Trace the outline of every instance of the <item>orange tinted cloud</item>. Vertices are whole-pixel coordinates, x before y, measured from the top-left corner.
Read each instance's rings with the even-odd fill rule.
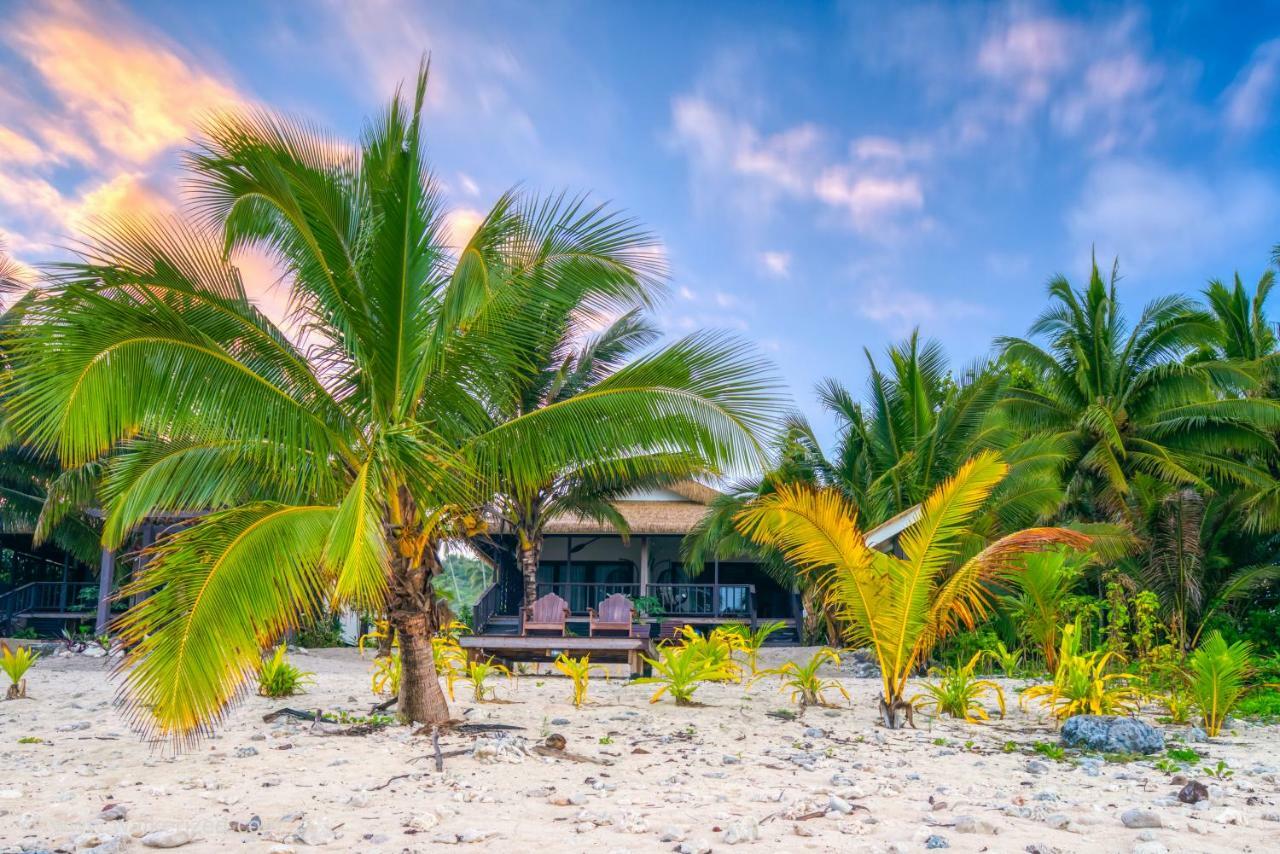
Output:
[[[201,117],[212,111],[235,107],[242,100],[230,86],[198,68],[161,41],[122,26],[104,25],[100,8],[91,11],[73,3],[64,3],[18,18],[6,39],[37,71],[45,84],[102,150],[134,163],[141,163],[185,139]]]

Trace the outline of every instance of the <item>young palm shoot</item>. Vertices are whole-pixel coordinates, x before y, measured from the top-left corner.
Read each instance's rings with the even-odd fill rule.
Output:
[[[302,670],[286,660],[287,648],[282,642],[271,657],[263,661],[259,669],[258,692],[261,696],[276,698],[292,696],[302,692],[303,685],[313,681],[311,678],[314,674]]]
[[[512,674],[508,668],[500,664],[494,664],[492,656],[485,661],[475,661],[467,663],[463,669],[462,678],[473,686],[473,697],[475,701],[480,703],[493,701],[496,697],[496,689],[490,682],[500,676],[511,678]]]
[[[1060,544],[1081,548],[1089,546],[1089,537],[1063,528],[1031,528],[1002,537],[965,560],[960,552],[973,535],[974,522],[1010,468],[998,455],[986,451],[972,458],[924,501],[918,520],[903,532],[900,542],[902,558],[869,547],[852,503],[836,489],[817,490],[804,486],[786,486],[754,503],[737,517],[740,530],[758,543],[775,547],[824,591],[829,604],[839,615],[850,647],[871,647],[881,668],[882,690],[879,707],[882,724],[897,729],[908,723],[913,707],[904,696],[907,679],[937,643],[962,628],[970,628],[991,611],[991,586],[1018,571],[1016,557]]]
[[[40,657],[39,653],[34,652],[28,647],[19,646],[12,650],[7,644],[0,644],[0,668],[9,678],[11,683],[6,692],[6,699],[19,699],[27,697],[25,674],[35,663]]]
[[[1201,712],[1203,726],[1208,737],[1218,736],[1228,715],[1247,690],[1246,683],[1254,669],[1251,645],[1244,640],[1228,645],[1219,631],[1215,631],[1191,654],[1188,664],[1190,675],[1190,692]]]
[[[605,679],[609,678],[607,668],[602,665],[590,663],[588,654],[578,658],[569,657],[566,653],[561,653],[553,664],[556,669],[572,681],[572,702],[575,708],[580,708],[586,702],[591,673],[593,670],[602,673]]]
[[[917,710],[932,708],[938,714],[963,719],[969,723],[989,720],[988,714],[980,699],[988,693],[994,694],[998,702],[1001,719],[1005,716],[1006,708],[1004,692],[996,682],[978,678],[975,674],[976,666],[984,654],[980,652],[974,655],[965,666],[943,668],[936,683],[925,683],[923,687],[926,694],[918,695],[911,701]]]
[[[822,648],[812,655],[808,662],[800,664],[790,660],[777,668],[764,673],[781,676],[781,690],[791,689],[790,701],[800,704],[802,710],[809,706],[835,707],[825,696],[828,691],[838,692],[848,703],[851,697],[838,680],[823,678],[819,673],[821,666],[827,662],[839,668],[840,659],[834,651],[828,648]]]
[[[759,625],[753,630],[744,624],[732,624],[721,627],[721,631],[736,638],[736,647],[745,654],[750,674],[753,678],[759,673],[758,666],[758,660],[759,652],[770,636],[784,628],[785,624],[780,621],[771,621]]]
[[[1113,652],[1096,650],[1088,653],[1081,653],[1078,627],[1070,623],[1061,629],[1061,643],[1057,657],[1057,668],[1050,684],[1029,687],[1023,692],[1020,703],[1025,706],[1028,702],[1037,701],[1049,711],[1058,722],[1079,714],[1106,715],[1136,713],[1140,700],[1140,695],[1136,687],[1137,677],[1128,673],[1107,672],[1111,662],[1119,657]]]
[[[403,673],[401,657],[399,651],[394,651],[389,655],[375,659],[371,682],[371,688],[375,694],[399,697]]]
[[[633,680],[633,684],[655,684],[661,687],[650,697],[650,703],[657,703],[664,694],[670,694],[678,706],[692,705],[692,696],[701,683],[709,681],[729,681],[736,678],[738,673],[722,662],[718,663],[710,662],[696,645],[669,645],[661,648],[657,660],[642,655],[643,660],[652,668],[654,675]]]

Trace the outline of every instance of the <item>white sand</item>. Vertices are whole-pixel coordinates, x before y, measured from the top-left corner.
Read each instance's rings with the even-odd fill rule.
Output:
[[[943,836],[953,851],[1127,851],[1280,851],[1280,727],[1243,726],[1213,743],[1196,746],[1213,765],[1221,758],[1236,772],[1224,782],[1187,772],[1215,788],[1205,810],[1170,802],[1178,787],[1150,762],[1105,765],[1099,776],[1042,758],[1048,770],[1030,774],[1028,754],[1002,752],[1005,742],[1055,741],[1053,730],[1034,714],[1022,713],[1011,691],[1009,719],[978,727],[947,720],[896,733],[874,726],[877,680],[842,678],[853,699],[851,708],[809,710],[800,722],[765,716],[788,705],[772,678],[745,692],[737,685],[703,687],[695,709],[646,702],[652,689],[617,679],[592,684],[593,705],[576,712],[567,702],[570,685],[559,676],[527,676],[498,687],[507,703],[477,704],[460,695],[452,707],[459,717],[523,725],[530,740],[562,732],[570,750],[608,760],[608,767],[531,757],[517,764],[484,764],[469,755],[446,759],[443,776],[433,769],[430,740],[396,727],[361,738],[314,735],[303,724],[263,724],[262,715],[283,705],[367,713],[374,699],[368,685],[369,662],[348,649],[295,656],[294,661],[317,674],[309,693],[284,701],[251,697],[234,709],[214,738],[176,758],[139,743],[111,703],[115,689],[102,659],[48,657],[28,673],[30,699],[0,704],[0,850],[65,850],[105,839],[108,850],[142,850],[141,835],[162,828],[195,837],[181,851],[309,851],[293,836],[336,837],[315,850],[388,852],[437,850],[460,833],[495,834],[482,841],[457,845],[464,850],[573,852],[670,851],[681,841],[661,838],[671,828],[687,838],[685,850],[726,849],[725,834],[758,826],[760,838],[733,847],[761,851],[921,851],[929,835]],[[1154,810],[1164,826],[1146,831],[1126,828],[1118,816],[1132,807]],[[826,811],[832,795],[864,809],[796,821],[799,816]],[[96,817],[106,803],[125,805],[127,819],[107,822]],[[261,817],[259,832],[237,833],[228,824]],[[801,650],[767,650],[765,664],[808,653]],[[467,747],[473,739],[447,735],[443,750]],[[961,832],[960,816],[977,818],[977,832]],[[257,755],[236,757],[235,750],[250,747]],[[30,735],[45,743],[18,744]]]

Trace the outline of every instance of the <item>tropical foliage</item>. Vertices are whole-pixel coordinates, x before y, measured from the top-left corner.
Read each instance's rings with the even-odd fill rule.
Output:
[[[1068,624],[1062,628],[1057,664],[1051,683],[1031,686],[1024,691],[1021,698],[1023,704],[1037,702],[1059,721],[1080,714],[1105,715],[1129,713],[1137,711],[1140,696],[1135,686],[1138,678],[1128,673],[1109,672],[1109,664],[1117,657],[1114,652],[1098,650],[1082,652],[1078,624]]]
[[[927,682],[922,685],[924,693],[913,698],[912,703],[917,710],[933,709],[939,714],[962,719],[970,723],[988,720],[989,716],[980,699],[988,693],[994,695],[998,703],[1001,717],[1005,716],[1006,708],[1003,689],[993,681],[979,678],[975,672],[983,653],[976,653],[966,664],[943,668],[939,674],[937,682]]]
[[[586,701],[590,683],[591,673],[594,671],[601,672],[607,680],[608,670],[604,665],[591,664],[589,654],[577,658],[571,657],[562,652],[553,663],[555,669],[571,680],[572,688],[571,701],[575,708],[580,708]]]
[[[1192,653],[1188,660],[1190,694],[1200,710],[1203,728],[1209,737],[1217,737],[1227,717],[1247,690],[1247,681],[1254,669],[1252,646],[1243,640],[1229,645],[1221,634],[1215,631],[1209,635],[1201,646]]]
[[[280,644],[269,658],[263,659],[258,672],[258,695],[275,698],[291,696],[301,692],[303,685],[312,681],[313,673],[303,671],[287,660],[287,648],[285,644]]]
[[[659,687],[650,698],[650,703],[657,703],[666,693],[670,695],[677,705],[691,705],[693,696],[701,683],[713,681],[729,681],[737,679],[740,672],[733,664],[708,660],[707,649],[696,644],[679,643],[660,646],[657,659],[642,655],[643,660],[653,670],[653,675],[632,680],[632,685],[655,684]]]
[[[809,706],[832,706],[826,695],[830,692],[837,692],[848,702],[850,698],[848,692],[839,681],[821,676],[819,670],[825,664],[830,664],[838,668],[840,664],[840,658],[835,651],[824,647],[815,652],[806,663],[802,664],[789,660],[777,668],[766,672],[761,675],[776,675],[780,677],[781,690],[790,690],[791,701],[798,704],[803,708]]]
[[[450,715],[432,663],[431,636],[440,621],[435,583],[442,544],[483,532],[481,509],[497,495],[522,496],[552,472],[588,472],[599,483],[627,479],[660,451],[693,456],[708,467],[743,465],[755,459],[776,403],[757,358],[733,338],[697,333],[621,366],[560,349],[578,312],[604,315],[648,301],[661,273],[654,239],[630,220],[581,198],[505,193],[463,247],[446,246],[446,209],[424,157],[422,112],[428,77],[425,68],[409,93],[398,93],[353,146],[288,118],[261,112],[216,118],[188,157],[191,221],[107,223],[79,259],[55,269],[45,295],[28,306],[9,352],[17,381],[6,401],[9,423],[39,457],[56,457],[68,470],[102,462],[103,544],[115,548],[145,516],[201,512],[203,516],[155,545],[145,570],[121,595],[149,594],[117,626],[128,656],[124,696],[140,726],[154,734],[185,740],[215,722],[257,669],[259,650],[327,606],[390,614],[403,665],[397,712],[405,721],[444,722]],[[285,269],[297,339],[271,323],[249,300],[231,254],[251,248],[266,252]],[[563,377],[548,386],[546,352],[565,356]]]
[[[1060,528],[1029,528],[1001,537],[969,557],[961,550],[968,528],[1010,469],[995,453],[985,451],[961,465],[955,475],[938,486],[923,503],[919,520],[904,532],[900,541],[901,557],[869,548],[859,524],[857,511],[839,491],[786,486],[743,511],[738,519],[743,531],[756,540],[779,549],[802,571],[812,574],[841,619],[849,645],[870,647],[879,663],[882,683],[880,713],[884,725],[894,729],[904,724],[912,706],[904,697],[907,679],[938,643],[963,627],[971,628],[992,610],[991,584],[1008,578],[1015,570],[1018,556],[1059,544],[1082,547],[1090,543],[1086,535]]]

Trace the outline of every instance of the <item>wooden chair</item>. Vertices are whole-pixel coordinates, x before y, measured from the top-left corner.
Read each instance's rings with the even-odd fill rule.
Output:
[[[525,607],[522,612],[521,635],[526,636],[533,632],[553,632],[560,637],[565,635],[566,621],[570,614],[568,603],[562,598],[554,593],[548,593],[534,601],[531,605]]]
[[[634,607],[630,599],[620,592],[609,596],[599,603],[597,609],[588,609],[589,621],[589,636],[595,637],[598,632],[621,632],[629,637],[633,636],[634,627]]]

